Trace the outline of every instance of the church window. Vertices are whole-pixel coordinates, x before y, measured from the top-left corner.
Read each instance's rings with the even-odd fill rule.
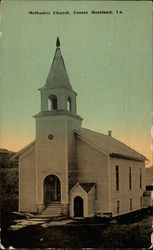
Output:
[[[142,209],[143,205],[143,199],[141,195],[140,200],[140,206]]]
[[[70,111],[71,111],[71,99],[72,98],[68,97],[67,104],[67,110]]]
[[[132,197],[130,200],[130,210],[132,210]]]
[[[119,167],[120,166],[116,165],[116,191],[119,191]]]
[[[140,190],[142,187],[142,169],[140,167]]]
[[[132,187],[132,180],[131,171],[131,167],[129,167],[129,187],[130,191]]]
[[[49,111],[56,110],[57,110],[57,97],[54,95],[50,95],[52,96],[49,96],[48,102],[49,106],[48,104],[48,109]]]
[[[117,204],[117,214],[121,213],[120,212],[120,201],[118,199]]]

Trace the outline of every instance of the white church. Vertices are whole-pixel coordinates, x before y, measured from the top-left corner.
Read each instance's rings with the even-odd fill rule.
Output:
[[[24,212],[34,212],[45,217],[56,216],[85,217],[90,217],[96,215],[100,216],[109,215],[114,216],[123,214],[143,208],[143,196],[145,189],[144,174],[146,157],[113,137],[110,132],[106,135],[82,127],[82,119],[77,113],[77,103],[76,98],[77,94],[73,89],[70,82],[61,52],[59,39],[57,38],[55,55],[45,84],[40,90],[41,98],[41,111],[34,116],[36,121],[36,137],[34,141],[21,150],[13,157],[19,161],[19,211]]]

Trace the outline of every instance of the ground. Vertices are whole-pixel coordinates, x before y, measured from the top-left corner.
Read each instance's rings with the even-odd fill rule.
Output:
[[[10,202],[13,210],[17,204],[17,201],[8,200],[2,203],[2,223],[2,244],[6,247],[12,246],[18,248],[47,248],[52,247],[57,248],[70,247],[77,247],[81,248],[85,247],[90,248],[96,247],[105,248],[109,247],[112,248],[146,248],[150,247],[151,243],[152,224],[153,218],[153,210],[151,209],[145,210],[117,218],[112,220],[97,218],[97,217],[89,219],[74,221],[69,220],[67,224],[61,225],[63,223],[58,223],[50,221],[46,221],[36,225],[30,225],[17,230],[13,230],[10,226],[16,224],[15,219],[25,219],[25,216],[18,215],[11,212]]]

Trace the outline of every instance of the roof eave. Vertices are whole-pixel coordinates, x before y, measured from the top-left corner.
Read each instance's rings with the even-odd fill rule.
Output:
[[[86,192],[83,188],[79,183],[78,181],[72,188],[71,187],[70,194],[78,185],[83,191],[84,192],[86,193]]]
[[[31,148],[35,145],[35,140],[33,141],[29,144],[20,150],[12,157],[11,158],[12,161],[18,159],[18,157],[25,153],[25,152]]]
[[[119,158],[120,158],[128,160],[132,160],[142,162],[144,162],[148,160],[146,157],[142,157],[142,158],[132,156],[126,155],[116,153],[112,153],[111,152],[110,157]]]
[[[80,139],[86,143],[100,152],[106,155],[106,156],[110,156],[109,155],[111,152],[104,149],[103,149],[101,145],[97,144],[94,142],[90,140],[85,136],[81,134],[76,130],[73,131],[77,134],[77,135],[79,139]]]

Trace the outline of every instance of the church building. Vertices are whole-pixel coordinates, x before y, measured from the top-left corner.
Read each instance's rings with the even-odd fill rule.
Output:
[[[66,215],[72,217],[90,217],[95,215],[102,216],[108,215],[114,216],[123,214],[143,208],[143,195],[145,190],[144,171],[146,158],[136,151],[113,137],[110,130],[107,135],[90,130],[82,127],[82,123],[83,119],[77,114],[77,94],[73,89],[68,76],[61,52],[59,39],[57,38],[55,55],[45,84],[40,90],[41,98],[41,111],[34,116],[36,121],[36,136],[35,140],[17,153],[13,158],[19,160],[19,212],[34,212],[44,217],[51,216],[59,216]]]

